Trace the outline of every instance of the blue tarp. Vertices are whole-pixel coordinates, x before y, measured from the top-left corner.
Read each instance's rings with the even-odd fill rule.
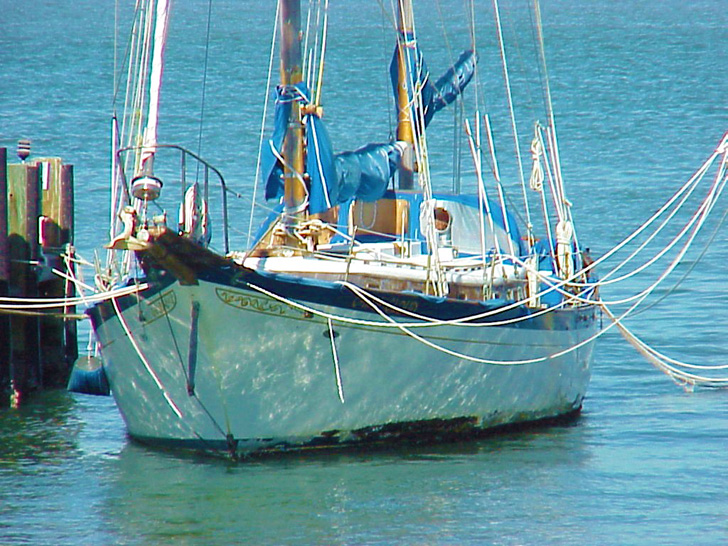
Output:
[[[338,185],[330,182],[336,180],[333,150],[323,122],[315,113],[303,115],[303,122],[306,127],[306,171],[310,177],[309,192],[309,209],[311,213],[323,212],[337,203]],[[283,166],[279,158],[286,134],[293,101],[299,101],[306,105],[310,103],[310,91],[303,81],[288,87],[281,86],[277,87],[273,138],[264,145],[262,158],[263,174],[266,184],[265,199],[280,198],[283,194]]]
[[[306,171],[309,176],[309,213],[320,213],[353,197],[369,201],[378,199],[383,195],[399,164],[400,152],[394,143],[370,144],[354,152],[346,152],[335,156],[323,121],[313,112],[302,117],[306,130]],[[310,93],[305,83],[301,82],[290,87],[278,86],[277,91],[273,137],[264,145],[262,158],[263,176],[266,181],[265,199],[278,199],[283,196],[283,166],[280,157],[293,101],[299,101],[305,104],[310,104]]]
[[[412,117],[415,133],[421,132],[420,122],[423,118],[425,127],[429,124],[435,113],[454,101],[473,77],[478,56],[471,50],[464,51],[454,65],[441,76],[434,85],[431,81],[429,71],[417,43],[413,40],[407,40],[404,35],[405,68],[408,72],[403,79],[406,83],[409,101],[412,106]],[[396,106],[400,78],[399,73],[398,52],[396,47],[390,66],[390,75]],[[417,108],[420,102],[413,100],[413,88],[420,89],[422,110],[420,113]]]
[[[283,193],[283,168],[279,160],[272,150],[275,149],[280,155],[287,130],[288,121],[292,107],[293,97],[290,93],[286,93],[285,87],[278,86],[276,90],[276,96],[274,118],[274,131],[271,139],[263,143],[263,148],[261,152],[262,174],[263,178],[266,182],[265,195],[266,200],[282,197]]]
[[[436,93],[433,100],[432,114],[440,110],[451,103],[460,95],[462,91],[471,81],[475,71],[475,67],[477,63],[477,56],[473,50],[468,50],[463,52],[453,66],[449,69],[439,78],[435,84]]]
[[[323,122],[315,111],[302,115],[306,136],[306,172],[309,178],[307,186],[309,213],[321,213],[336,205],[354,198],[371,201],[382,197],[397,169],[401,156],[400,150],[394,143],[370,144],[358,150],[334,155],[330,140]],[[476,62],[476,55],[471,51],[465,51],[455,63],[433,86],[419,47],[406,47],[408,68],[422,93],[425,125],[429,123],[433,115],[455,99],[472,77]],[[311,104],[310,91],[304,81],[291,86],[279,86],[276,91],[274,122],[274,131],[271,139],[264,143],[262,153],[262,172],[265,183],[265,199],[280,199],[284,193],[282,149],[294,100],[304,104]],[[396,53],[390,69],[396,94]],[[416,132],[419,124],[415,122]]]
[[[337,154],[335,162],[339,188],[339,204],[355,197],[365,201],[373,201],[382,197],[387,189],[388,182],[394,175],[400,162],[401,154],[394,144],[370,144],[356,151]]]

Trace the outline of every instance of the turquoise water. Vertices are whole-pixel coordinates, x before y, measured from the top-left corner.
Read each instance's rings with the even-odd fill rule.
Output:
[[[569,426],[504,435],[472,443],[373,453],[326,455],[242,464],[150,450],[129,442],[112,399],[47,392],[17,411],[0,410],[0,544],[728,544],[728,479],[725,468],[728,439],[728,399],[725,392],[700,389],[687,393],[653,368],[615,333],[610,332],[598,341],[591,385],[581,418]],[[728,125],[728,16],[724,1],[600,2],[556,0],[543,5],[547,51],[566,181],[583,241],[596,256],[611,248],[665,201],[710,154]],[[31,138],[36,155],[59,155],[76,166],[77,244],[84,256],[106,241],[109,115],[113,83],[113,5],[86,0],[69,3],[0,1],[0,145],[14,149],[17,138]],[[249,196],[254,168],[274,8],[269,2],[215,2],[201,153],[222,168],[230,185]],[[349,0],[332,4],[332,29],[325,92],[326,120],[338,150],[388,136],[387,67],[391,46],[385,37],[379,7]],[[724,226],[692,275],[663,302],[627,323],[634,331],[671,356],[699,364],[726,363],[728,235]],[[179,2],[173,20],[160,138],[197,149],[206,5]],[[434,73],[446,64],[448,53],[428,44],[442,41],[438,5],[455,53],[468,45],[455,1],[439,0],[418,24],[423,48]],[[501,4],[515,84],[534,75],[526,69],[532,37],[514,2]],[[495,72],[484,80],[484,103],[494,110],[502,109],[496,55],[482,51],[481,67]],[[249,200],[235,200],[233,241],[245,240]],[[495,36],[487,7],[478,11],[482,48],[494,44]],[[448,188],[450,151],[433,152],[439,183]],[[432,147],[451,138],[453,119],[433,121]],[[534,88],[517,96],[524,99],[522,134],[531,135],[525,119],[541,96]],[[612,299],[644,286],[636,279],[601,294]],[[495,123],[500,152],[508,152],[507,120]],[[714,218],[685,261],[695,260],[718,218]],[[716,216],[726,211],[725,197],[716,208]]]

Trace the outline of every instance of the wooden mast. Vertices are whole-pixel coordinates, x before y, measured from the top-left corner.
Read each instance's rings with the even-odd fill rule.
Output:
[[[398,29],[397,52],[398,73],[397,104],[398,117],[397,124],[397,140],[408,144],[403,154],[399,169],[399,188],[404,189],[412,189],[414,185],[414,145],[415,139],[408,86],[412,85],[413,76],[409,74],[407,59],[407,49],[414,41],[414,18],[411,0],[397,0],[398,7],[397,22]],[[414,50],[410,50],[410,55],[414,55]]]
[[[306,196],[306,191],[299,177],[303,177],[305,166],[303,141],[304,137],[304,128],[301,119],[299,103],[294,100],[288,123],[288,130],[283,145],[283,156],[285,160],[284,171],[284,209],[286,217],[285,222],[290,232],[306,215],[304,208]],[[281,0],[281,56],[280,79],[282,86],[291,86],[302,81],[302,65],[300,15],[300,0]]]

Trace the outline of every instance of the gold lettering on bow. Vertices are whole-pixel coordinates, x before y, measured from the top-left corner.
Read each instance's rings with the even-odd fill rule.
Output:
[[[280,303],[261,296],[255,296],[220,288],[215,288],[216,295],[222,302],[235,308],[249,310],[271,315],[277,315],[282,316],[287,314],[287,307]]]

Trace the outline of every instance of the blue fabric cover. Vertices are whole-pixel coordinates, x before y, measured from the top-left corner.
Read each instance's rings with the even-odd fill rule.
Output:
[[[356,151],[335,155],[323,121],[314,113],[303,115],[306,137],[306,171],[309,176],[309,212],[314,214],[323,212],[336,205],[355,198],[371,201],[380,198],[386,191],[389,181],[396,171],[400,158],[400,152],[393,143],[370,144]],[[303,81],[293,86],[277,88],[273,136],[264,146],[262,154],[263,176],[266,182],[265,199],[280,199],[284,194],[283,166],[271,147],[280,155],[286,134],[293,101],[310,104],[310,92]]]
[[[383,196],[388,186],[388,182],[395,174],[399,164],[401,156],[400,152],[393,143],[369,144],[364,147],[352,152],[346,152],[336,155],[335,163],[339,189],[338,199],[340,204],[350,199],[355,198],[367,201],[375,201]]]
[[[323,212],[337,203],[338,190],[332,145],[323,122],[317,114],[309,113],[302,118],[305,128],[307,150],[306,157],[306,171],[309,176],[309,209],[311,213]],[[271,148],[274,147],[280,154],[286,134],[293,101],[310,104],[310,91],[303,81],[291,86],[277,86],[277,92],[274,119],[274,131],[272,139],[265,144],[262,157],[263,175],[266,182],[265,199],[280,198],[283,194],[283,165]]]
[[[336,205],[355,198],[367,201],[373,201],[382,197],[396,171],[401,157],[399,149],[392,143],[370,144],[355,151],[334,155],[332,145],[323,122],[314,111],[302,116],[306,137],[306,171],[308,175],[309,213],[321,213]],[[428,71],[421,53],[415,42],[411,40],[407,44],[407,68],[422,93],[423,114],[426,127],[435,112],[452,103],[472,78],[477,60],[473,51],[465,51],[453,66],[433,85],[430,81]],[[303,104],[311,104],[311,93],[304,81],[291,86],[277,86],[276,94],[273,137],[262,145],[262,175],[265,182],[265,199],[279,199],[284,195],[283,165],[279,158],[286,135],[293,102],[297,101]],[[390,71],[396,95],[398,65],[395,52]],[[419,131],[419,116],[414,112],[415,130]]]
[[[403,36],[405,56],[405,68],[408,72],[403,79],[406,83],[409,100],[412,105],[412,117],[415,133],[420,134],[424,128],[420,127],[422,118],[426,129],[435,113],[454,101],[471,80],[474,74],[478,56],[471,50],[464,51],[456,62],[433,84],[423,55],[415,40],[407,36]],[[399,81],[399,65],[397,55],[396,47],[390,65],[390,75],[396,106]],[[413,88],[420,89],[423,112],[417,111],[418,101],[413,100]]]

